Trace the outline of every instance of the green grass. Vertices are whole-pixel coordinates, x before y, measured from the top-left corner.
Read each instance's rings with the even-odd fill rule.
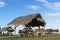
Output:
[[[19,37],[17,36],[13,37],[15,36],[11,36],[9,37],[10,36],[0,37],[0,40],[60,40],[60,35],[58,34],[49,34],[45,35],[41,37]]]

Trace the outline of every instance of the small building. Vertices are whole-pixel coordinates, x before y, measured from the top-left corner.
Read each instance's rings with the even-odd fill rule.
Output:
[[[40,37],[39,36],[43,35],[44,29],[35,29],[34,34],[34,36]]]
[[[46,29],[45,32],[47,34],[56,34],[60,31],[57,29]]]
[[[19,30],[19,33],[21,37],[32,37],[33,35],[33,31],[31,27],[27,27],[29,28],[24,28],[23,30]]]
[[[0,31],[3,33],[0,35],[5,36],[11,36],[12,35],[11,31],[12,33],[14,31],[12,27],[4,27],[6,28],[2,28]]]
[[[15,30],[11,27],[8,27],[7,30],[8,31],[7,34],[8,35],[10,36],[14,34],[10,33],[14,31]]]

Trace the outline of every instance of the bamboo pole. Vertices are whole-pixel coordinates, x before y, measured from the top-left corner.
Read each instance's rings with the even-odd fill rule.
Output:
[[[14,31],[15,29],[14,34],[15,36],[16,34],[16,29],[18,25],[15,25]]]

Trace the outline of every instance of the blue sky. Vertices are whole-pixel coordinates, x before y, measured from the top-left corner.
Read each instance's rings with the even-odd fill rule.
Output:
[[[0,0],[0,25],[2,28],[6,26],[8,26],[6,25],[14,19],[20,16],[22,16],[30,14],[34,14],[39,12],[42,16],[46,22],[46,29],[49,28],[55,29],[59,29],[60,31],[60,0]],[[18,28],[17,27],[17,29],[18,29]]]

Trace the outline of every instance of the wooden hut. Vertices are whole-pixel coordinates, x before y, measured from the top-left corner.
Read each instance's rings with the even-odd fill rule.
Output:
[[[47,34],[54,34],[59,32],[59,30],[57,29],[46,29],[45,32]]]
[[[2,33],[1,35],[3,36],[7,36],[10,35],[8,36],[12,35],[12,33],[10,33],[14,31],[12,27],[5,27],[0,30]],[[6,34],[6,32],[7,32],[7,33]]]
[[[44,29],[42,28],[38,29],[35,29],[34,34],[35,37],[38,37],[42,35],[44,31]]]
[[[20,25],[23,24],[28,28],[29,27],[34,27],[38,26],[40,30],[40,26],[45,27],[46,24],[44,20],[40,14],[29,14],[31,15],[22,16],[15,19],[8,24],[9,25],[15,25],[15,28]]]
[[[8,30],[7,35],[11,36],[12,35],[11,31],[12,32],[15,30],[11,27],[8,27],[7,30],[7,32]]]
[[[29,28],[24,28],[23,30],[19,30],[19,33],[21,37],[29,37],[33,36],[33,31],[31,27],[27,27]]]

